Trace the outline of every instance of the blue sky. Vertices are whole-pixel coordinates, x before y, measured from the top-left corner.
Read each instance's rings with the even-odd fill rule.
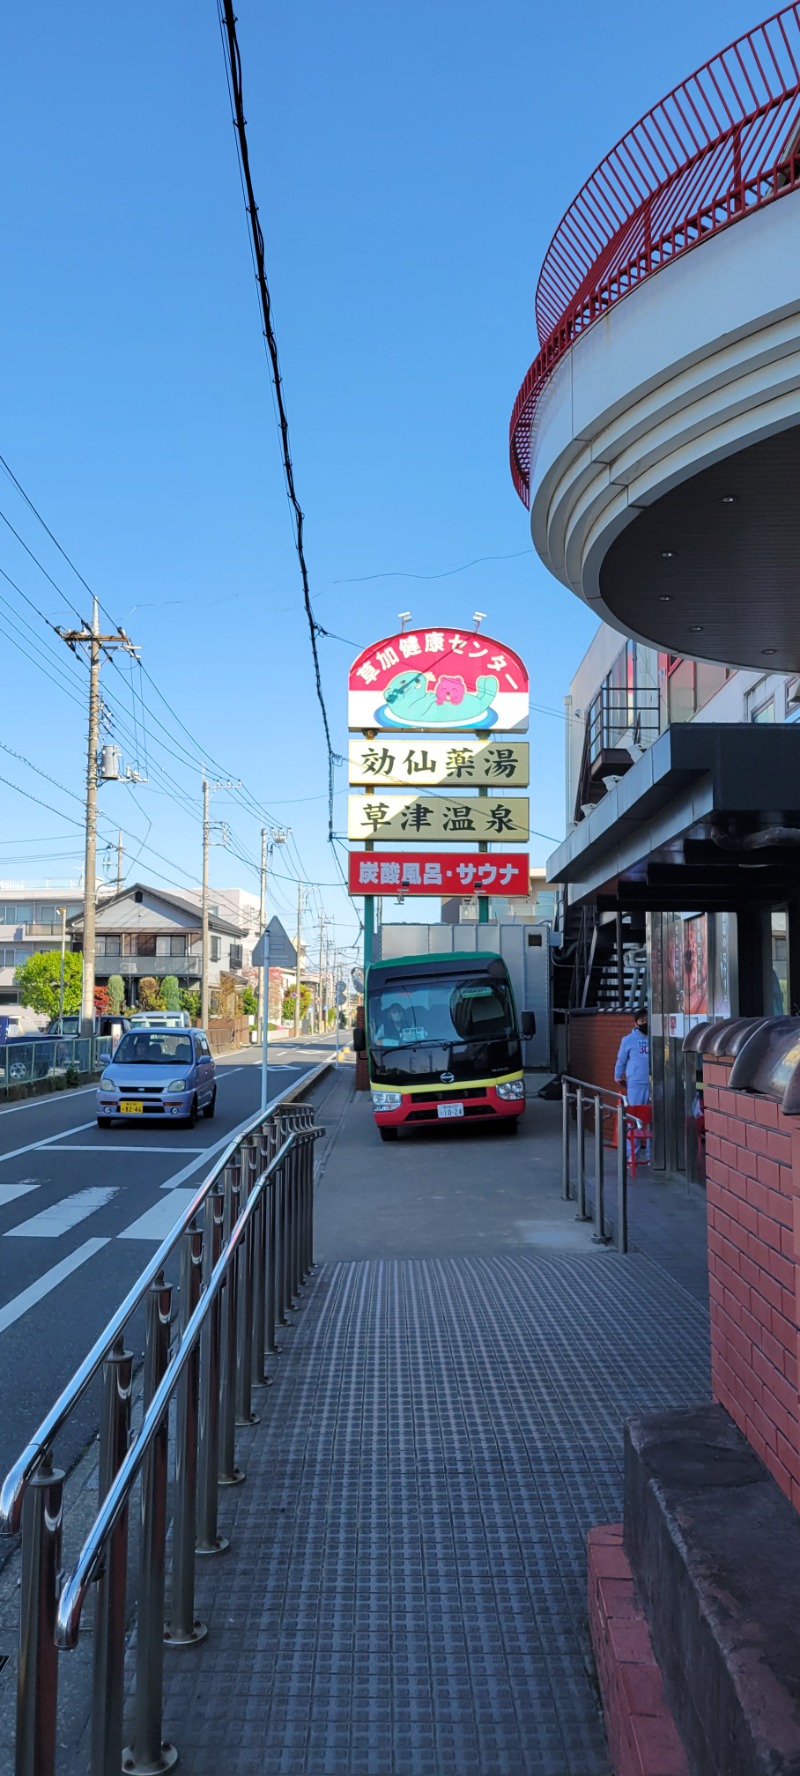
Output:
[[[246,110],[318,621],[359,648],[396,627],[396,613],[409,608],[417,623],[466,625],[476,607],[488,613],[487,628],[529,660],[533,701],[554,713],[532,715],[532,826],[558,839],[563,830],[563,693],[595,627],[587,611],[539,565],[507,468],[507,422],[517,388],[536,348],[532,300],[539,266],[559,216],[605,150],[668,87],[755,20],[741,0],[675,0],[666,10],[621,0],[612,8],[545,9],[473,0],[276,7],[263,0],[239,0]],[[314,881],[344,943],[356,930],[326,843],[326,767],[255,294],[214,0],[118,5],[32,0],[5,18],[3,72],[1,451],[88,583],[141,647],[143,660],[191,742],[145,682],[145,698],[168,732],[146,717],[150,783],[101,790],[105,832],[124,826],[130,866],[143,840],[135,874],[184,884],[200,875],[199,756],[206,751],[294,834],[295,845],[277,853],[273,906],[289,923],[299,870]],[[0,740],[78,795],[84,774],[84,674],[17,592],[0,579],[0,621],[30,622],[27,660],[0,634],[5,665]],[[0,783],[0,877],[78,875],[81,832]],[[53,587],[0,522],[0,567],[52,622],[71,622],[89,599],[1,473],[0,509],[52,576]],[[329,639],[320,648],[335,745],[346,751],[345,686],[351,647]],[[257,859],[259,821],[239,799],[218,793],[213,813],[230,824],[242,857]],[[80,805],[4,752],[0,773],[76,820]],[[211,882],[256,884],[248,864],[215,847]],[[103,668],[117,730],[133,721],[130,693],[119,673]],[[434,576],[484,556],[504,557],[438,580]],[[552,845],[536,837],[530,854],[543,863]],[[337,829],[345,828],[345,793],[338,794]]]

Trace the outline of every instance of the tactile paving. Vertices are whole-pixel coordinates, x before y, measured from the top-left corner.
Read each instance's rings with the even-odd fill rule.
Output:
[[[265,1776],[608,1776],[610,1766],[592,1671],[586,1623],[586,1531],[593,1524],[620,1520],[623,1421],[629,1414],[708,1398],[708,1322],[701,1308],[647,1258],[603,1253],[521,1254],[478,1259],[369,1261],[327,1266],[315,1278],[291,1332],[258,1428],[242,1439],[248,1483],[224,1500],[231,1551],[199,1567],[198,1604],[211,1629],[206,1643],[167,1655],[165,1730],[192,1776]]]

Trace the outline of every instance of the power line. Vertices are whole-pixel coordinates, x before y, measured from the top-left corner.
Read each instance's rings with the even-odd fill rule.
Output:
[[[250,166],[242,88],[242,67],[232,0],[219,0],[219,17],[223,48],[227,45],[226,73],[237,139],[240,170],[245,190],[245,207],[249,219],[264,333],[271,366],[273,386],[276,400],[286,489],[293,515],[295,547],[300,567],[304,605],[308,623],[317,698],[321,712],[328,754],[329,842],[333,836],[333,788],[334,754],[327,711],[322,686],[317,640],[317,626],[311,603],[309,579],[304,547],[304,515],[297,496],[277,344],[272,318],[272,307],[266,272],[264,239],[259,220]]]

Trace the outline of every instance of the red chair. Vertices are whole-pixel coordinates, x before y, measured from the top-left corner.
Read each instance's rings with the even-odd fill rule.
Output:
[[[652,1105],[627,1104],[626,1113],[626,1136],[628,1147],[628,1157],[631,1176],[636,1177],[636,1144],[644,1139],[650,1145],[652,1128]]]

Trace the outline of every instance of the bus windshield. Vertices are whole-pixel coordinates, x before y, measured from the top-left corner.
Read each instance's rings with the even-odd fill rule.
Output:
[[[429,1044],[446,1045],[510,1038],[516,1036],[516,1021],[509,987],[504,981],[475,979],[474,975],[461,978],[449,974],[444,978],[411,978],[391,984],[370,995],[368,1016],[371,1042],[385,1050]]]

